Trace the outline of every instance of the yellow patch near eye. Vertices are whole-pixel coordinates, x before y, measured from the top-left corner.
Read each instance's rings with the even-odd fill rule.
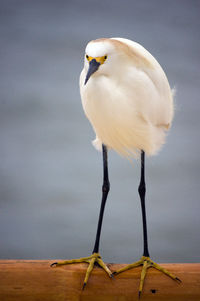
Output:
[[[93,60],[94,59],[101,64],[103,64],[107,58],[107,55],[100,57],[93,57],[86,55],[86,58],[89,62]]]

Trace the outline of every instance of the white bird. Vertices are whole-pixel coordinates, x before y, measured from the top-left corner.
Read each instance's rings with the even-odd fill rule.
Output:
[[[84,112],[91,123],[96,134],[96,138],[93,142],[94,146],[99,150],[103,149],[103,158],[104,176],[102,190],[102,200],[97,231],[96,239],[93,252],[91,256],[79,259],[69,260],[55,264],[55,265],[83,262],[87,262],[89,265],[84,282],[84,288],[96,261],[112,278],[112,274],[117,274],[136,266],[142,265],[141,277],[139,291],[140,297],[142,290],[147,268],[153,267],[163,272],[175,280],[181,281],[175,276],[158,265],[150,259],[148,247],[145,202],[145,154],[150,155],[156,154],[165,141],[166,133],[171,125],[173,117],[173,93],[170,87],[166,76],[163,70],[155,58],[143,47],[139,44],[130,40],[122,38],[102,38],[89,42],[85,49],[84,67],[80,76],[80,90]],[[112,149],[121,155],[129,159],[136,158],[141,154],[141,175],[140,184],[138,189],[140,197],[142,210],[143,224],[144,252],[140,260],[116,272],[112,273],[104,263],[99,253],[99,244],[104,210],[106,201],[110,186],[108,177],[107,154],[107,149]]]

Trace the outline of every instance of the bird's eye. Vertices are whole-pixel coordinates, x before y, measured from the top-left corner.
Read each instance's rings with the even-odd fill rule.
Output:
[[[105,61],[107,59],[107,55],[105,55],[104,58]]]
[[[89,56],[87,54],[86,56],[87,60],[89,60]]]

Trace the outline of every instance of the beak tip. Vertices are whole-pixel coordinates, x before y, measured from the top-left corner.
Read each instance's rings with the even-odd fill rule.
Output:
[[[93,73],[97,71],[100,65],[99,61],[98,63],[94,58],[91,62],[90,60],[89,67],[85,80],[84,84],[85,86],[88,81],[90,77]]]

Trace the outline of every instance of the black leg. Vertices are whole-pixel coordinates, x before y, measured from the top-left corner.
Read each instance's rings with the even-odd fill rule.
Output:
[[[99,251],[99,245],[101,232],[103,217],[104,211],[108,193],[110,189],[110,185],[109,181],[108,172],[107,153],[107,148],[103,143],[102,147],[103,159],[103,177],[102,194],[102,198],[100,211],[98,225],[97,230],[95,243],[93,251],[93,253],[98,253]]]
[[[148,245],[147,230],[146,216],[145,201],[145,194],[146,190],[145,179],[145,153],[143,150],[141,153],[141,174],[140,183],[138,189],[139,194],[140,196],[142,213],[143,227],[143,233],[144,245],[144,249],[143,256],[149,257]]]
[[[145,152],[141,150],[141,174],[140,183],[138,189],[139,194],[140,196],[142,213],[143,229],[144,248],[143,255],[140,260],[126,266],[113,273],[115,275],[123,272],[141,265],[143,266],[142,268],[140,282],[138,296],[140,300],[140,298],[142,293],[144,282],[147,272],[148,268],[154,268],[160,271],[171,278],[179,282],[181,282],[182,281],[170,272],[163,268],[159,265],[152,261],[150,257],[148,248],[147,227],[146,219],[145,198],[146,189],[145,180]]]
[[[107,266],[103,261],[99,253],[99,245],[101,232],[103,217],[106,201],[107,197],[110,187],[108,175],[107,153],[107,149],[105,145],[102,145],[103,159],[103,179],[102,194],[102,198],[101,205],[97,230],[95,243],[93,251],[93,254],[90,256],[77,259],[67,260],[53,263],[51,266],[55,266],[62,265],[79,263],[83,262],[89,264],[86,272],[82,289],[84,290],[95,264],[96,262],[112,279],[113,275],[113,274]]]

